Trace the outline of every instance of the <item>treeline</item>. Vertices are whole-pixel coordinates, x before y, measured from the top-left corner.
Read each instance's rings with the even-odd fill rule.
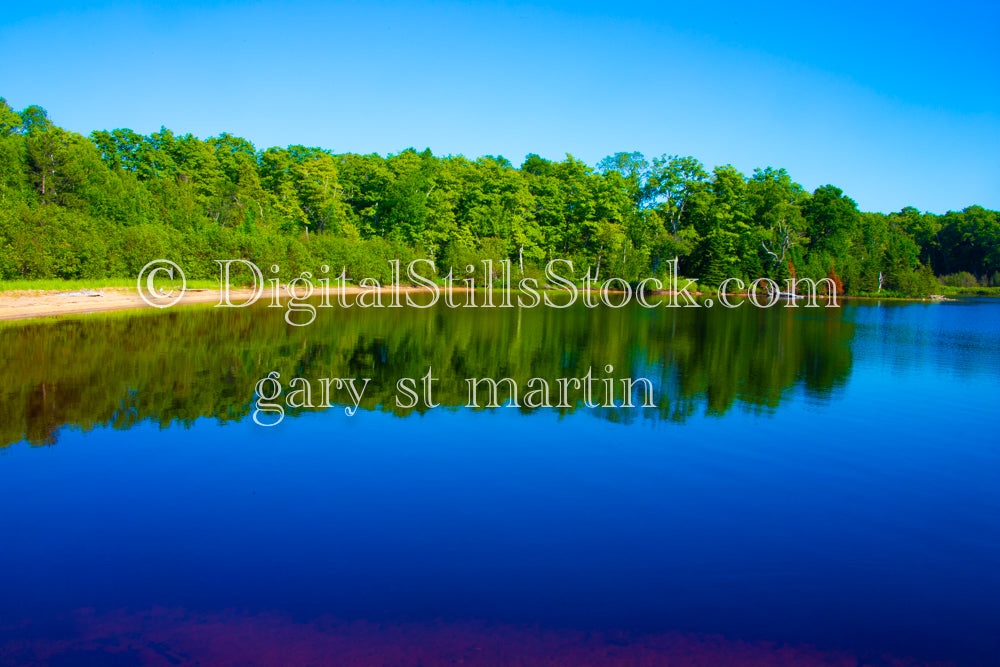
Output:
[[[909,208],[889,214],[859,212],[856,203],[831,184],[807,192],[782,169],[757,169],[749,178],[728,164],[709,170],[693,157],[665,156],[648,161],[641,153],[619,153],[602,160],[595,169],[570,156],[558,163],[531,154],[518,169],[503,157],[440,157],[410,149],[391,156],[344,154],[301,146],[258,150],[247,140],[227,134],[203,140],[164,129],[146,136],[124,129],[94,132],[87,138],[53,125],[44,109],[33,105],[17,113],[0,97],[0,278],[94,278],[134,276],[147,261],[164,256],[182,264],[190,277],[214,278],[217,258],[247,258],[262,266],[279,264],[285,277],[326,264],[346,267],[350,276],[388,279],[388,259],[433,258],[440,273],[485,259],[511,259],[518,272],[533,274],[552,257],[573,260],[580,278],[589,270],[602,279],[613,276],[633,280],[665,273],[665,260],[679,256],[684,274],[712,285],[727,277],[832,277],[849,293],[885,291],[919,295],[936,288],[935,272],[960,284],[1000,285],[1000,214],[977,206],[939,216]]]

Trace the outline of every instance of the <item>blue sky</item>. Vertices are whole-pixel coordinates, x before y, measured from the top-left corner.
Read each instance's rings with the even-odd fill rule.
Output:
[[[294,144],[317,145],[337,151],[395,153],[411,146],[440,154],[503,155],[518,165],[531,152],[559,161],[568,153],[591,164],[616,151],[693,155],[710,167],[730,163],[748,175],[757,167],[783,167],[809,191],[828,182],[840,187],[865,210],[895,211],[907,205],[940,213],[977,204],[1000,210],[1000,11],[988,3],[862,3],[773,5],[765,3],[489,3],[72,3],[21,3],[4,11],[0,32],[0,92],[16,110],[33,103],[45,107],[56,124],[81,133],[126,126],[146,134],[164,126],[205,138],[226,131],[251,139],[258,148]]]

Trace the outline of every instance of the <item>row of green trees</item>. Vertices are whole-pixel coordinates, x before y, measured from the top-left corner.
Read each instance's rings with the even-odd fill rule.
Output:
[[[848,292],[926,293],[935,282],[933,273],[969,272],[978,280],[1000,271],[1000,214],[977,206],[939,216],[909,208],[893,214],[863,213],[840,189],[828,184],[808,193],[782,169],[757,169],[749,178],[728,164],[709,170],[693,157],[665,156],[648,161],[641,153],[617,153],[592,168],[571,156],[557,163],[531,154],[518,169],[503,157],[440,157],[411,149],[390,156],[346,154],[301,146],[258,150],[247,140],[227,134],[203,140],[164,129],[145,136],[126,129],[93,132],[88,138],[53,125],[44,109],[33,105],[17,113],[0,97],[0,278],[94,278],[132,276],[151,258],[166,257],[182,263],[190,277],[214,277],[213,259],[243,257],[263,266],[278,263],[287,276],[326,263],[360,277],[388,278],[388,259],[434,258],[440,273],[484,259],[511,259],[519,272],[532,272],[554,257],[574,260],[581,277],[589,269],[603,279],[614,275],[630,280],[663,273],[667,259],[679,256],[684,273],[710,285],[728,277],[835,277]]]

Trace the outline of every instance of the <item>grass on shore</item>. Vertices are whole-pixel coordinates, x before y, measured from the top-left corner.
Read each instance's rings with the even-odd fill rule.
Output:
[[[961,287],[940,285],[940,287],[936,288],[936,292],[945,296],[987,296],[1000,297],[1000,287],[985,287],[981,286],[971,287]]]
[[[136,290],[136,278],[63,279],[56,278],[38,279],[0,279],[0,292],[19,291],[74,291],[86,289],[97,290],[108,288]],[[987,296],[1000,297],[1000,287],[960,287],[940,285],[934,287],[933,293],[949,297],[968,296]],[[885,290],[880,293],[865,293],[845,295],[854,297],[873,298],[926,299],[929,295],[921,297]],[[219,279],[192,279],[187,281],[187,287],[191,289],[213,289],[219,286]],[[715,294],[717,289],[710,286],[697,284],[687,288],[693,293]],[[252,285],[242,285],[234,280],[233,288],[248,287]],[[445,285],[444,280],[433,280],[440,287]],[[682,278],[679,284],[684,285],[687,280]],[[162,285],[171,286],[170,281],[165,281]]]
[[[85,289],[98,290],[106,288],[127,289],[136,290],[136,278],[57,279],[56,279],[0,279],[0,292],[13,291],[73,291]],[[195,289],[211,288],[218,287],[218,280],[202,279],[188,280],[186,284],[188,288]]]

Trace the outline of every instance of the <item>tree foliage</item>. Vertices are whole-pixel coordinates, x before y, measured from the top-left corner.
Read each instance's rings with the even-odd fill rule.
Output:
[[[639,152],[619,152],[600,161],[595,169],[570,155],[557,162],[529,154],[519,169],[499,155],[470,159],[410,149],[389,156],[345,154],[303,145],[259,149],[245,139],[226,133],[204,140],[164,128],[145,136],[128,129],[100,130],[86,137],[58,128],[38,105],[16,112],[0,97],[0,277],[94,278],[133,275],[147,260],[161,256],[191,261],[195,276],[212,276],[215,258],[242,257],[292,270],[314,270],[322,264],[385,275],[382,260],[423,257],[435,260],[440,276],[482,259],[510,259],[520,272],[534,271],[552,257],[572,260],[579,273],[633,280],[664,273],[667,260],[678,256],[686,273],[708,284],[731,278],[836,277],[848,292],[927,293],[935,271],[942,274],[968,273],[982,283],[1000,271],[1000,214],[977,206],[939,216],[909,207],[891,214],[861,212],[853,200],[832,184],[807,192],[783,169],[757,169],[749,178],[728,164],[708,170],[693,156],[663,155],[649,160]]]

